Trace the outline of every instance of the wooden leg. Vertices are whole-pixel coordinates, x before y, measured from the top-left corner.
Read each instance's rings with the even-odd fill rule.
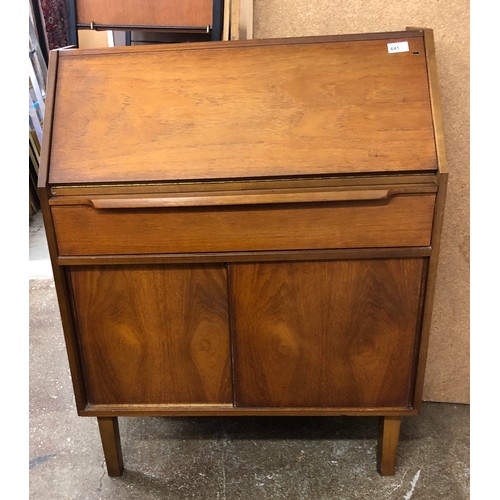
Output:
[[[378,447],[377,468],[382,476],[390,476],[395,474],[397,453],[401,420],[401,417],[380,417],[379,424]]]
[[[109,476],[114,477],[120,476],[123,471],[123,462],[121,444],[117,417],[97,417],[100,434],[108,473]]]

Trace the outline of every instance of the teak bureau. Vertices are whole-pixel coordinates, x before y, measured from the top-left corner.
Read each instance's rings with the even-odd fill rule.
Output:
[[[379,468],[382,475],[394,474],[401,417],[419,414],[421,401],[447,176],[432,30],[410,29],[398,32],[233,42],[216,42],[51,52],[40,186],[44,218],[79,416],[97,416],[109,475],[120,475],[123,469],[117,417],[141,415],[290,415],[367,415],[380,417]]]

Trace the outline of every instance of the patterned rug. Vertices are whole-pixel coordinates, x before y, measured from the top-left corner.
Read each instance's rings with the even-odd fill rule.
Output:
[[[67,10],[66,5],[66,0],[38,0],[40,5],[45,27],[45,31],[49,50],[69,46]]]

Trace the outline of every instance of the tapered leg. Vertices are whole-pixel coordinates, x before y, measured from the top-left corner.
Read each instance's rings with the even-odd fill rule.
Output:
[[[401,420],[401,417],[380,417],[379,422],[378,449],[377,465],[379,473],[383,476],[390,476],[395,474],[397,453]]]
[[[123,462],[121,444],[117,417],[97,417],[100,434],[108,473],[109,476],[116,477],[121,475],[123,471]]]

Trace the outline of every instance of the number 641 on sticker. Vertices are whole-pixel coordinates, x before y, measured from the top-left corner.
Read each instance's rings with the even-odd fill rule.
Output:
[[[389,53],[408,52],[409,50],[409,46],[408,41],[402,41],[404,42],[389,43],[387,44],[388,52]]]

